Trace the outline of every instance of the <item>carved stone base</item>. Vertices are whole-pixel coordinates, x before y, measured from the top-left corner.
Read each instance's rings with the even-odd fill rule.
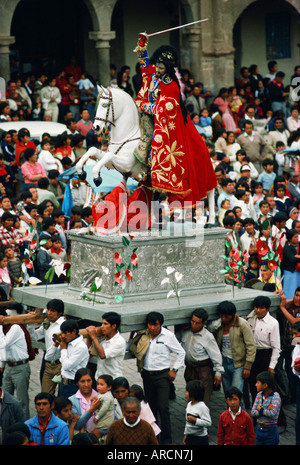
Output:
[[[177,224],[174,231],[166,231],[136,234],[132,242],[132,248],[137,248],[138,268],[132,271],[132,281],[126,285],[124,303],[117,303],[114,297],[122,295],[121,285],[115,286],[115,253],[127,253],[127,248],[123,244],[121,235],[103,236],[71,233],[72,247],[72,263],[70,284],[14,288],[13,297],[19,302],[36,307],[43,308],[51,298],[61,298],[65,304],[65,314],[72,317],[100,322],[104,313],[108,311],[115,311],[122,314],[121,333],[144,328],[145,315],[151,311],[158,311],[164,314],[165,325],[186,324],[194,308],[203,307],[208,311],[209,319],[217,318],[217,304],[225,299],[235,302],[239,316],[246,316],[252,309],[253,299],[258,295],[268,295],[272,301],[271,313],[276,311],[281,299],[275,294],[244,288],[240,289],[225,285],[220,271],[223,267],[223,257],[226,231],[222,228],[185,230],[182,235]],[[169,284],[161,286],[161,281],[167,276],[166,267],[173,267],[183,276],[179,283],[180,294],[179,303],[176,297],[166,297],[171,288]],[[93,295],[88,292],[91,285],[100,274],[103,280],[101,292],[97,292],[93,304]],[[108,274],[102,273],[102,266],[108,267]],[[83,291],[91,300],[82,300]]]

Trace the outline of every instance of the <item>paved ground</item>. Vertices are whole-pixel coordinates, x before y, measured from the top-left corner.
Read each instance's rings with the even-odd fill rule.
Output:
[[[178,445],[182,445],[182,441],[184,428],[186,403],[185,394],[185,384],[183,376],[183,370],[178,372],[175,383],[176,391],[176,399],[169,402],[170,406],[173,440],[174,444]],[[211,402],[211,406],[210,410],[212,419],[212,425],[209,431],[209,445],[217,445],[216,437],[219,415],[223,412],[226,407],[222,391],[213,392]],[[290,404],[283,407],[287,418],[287,429],[285,433],[280,435],[280,445],[295,445],[295,404]],[[35,415],[34,401],[34,397],[40,390],[39,375],[40,365],[42,357],[42,351],[40,350],[38,355],[34,361],[30,362],[31,366],[30,399],[31,415]],[[128,380],[130,384],[136,383],[142,385],[141,376],[137,372],[135,359],[124,360],[124,375]]]

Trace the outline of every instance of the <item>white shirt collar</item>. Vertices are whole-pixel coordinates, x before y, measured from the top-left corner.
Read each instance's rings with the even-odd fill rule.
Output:
[[[137,420],[134,424],[130,424],[125,420],[127,419],[123,418],[124,424],[129,427],[132,428],[136,426],[140,421],[140,417],[139,416]]]

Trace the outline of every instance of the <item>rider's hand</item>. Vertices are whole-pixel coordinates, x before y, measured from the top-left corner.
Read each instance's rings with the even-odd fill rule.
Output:
[[[146,46],[148,41],[148,37],[146,33],[140,33],[139,36],[138,43],[139,47],[144,47]]]

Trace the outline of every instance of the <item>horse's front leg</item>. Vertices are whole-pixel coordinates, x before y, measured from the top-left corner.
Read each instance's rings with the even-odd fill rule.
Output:
[[[215,225],[216,216],[215,207],[215,193],[214,188],[213,190],[207,193],[208,205],[209,211],[208,224],[213,225]]]
[[[83,166],[88,159],[93,156],[96,156],[100,161],[101,157],[102,151],[98,149],[95,147],[91,147],[80,159],[76,164],[76,168],[79,175],[82,175],[83,173]]]
[[[100,171],[103,166],[110,161],[111,161],[115,154],[108,151],[107,152],[102,152],[102,156],[103,155],[99,162],[94,166],[92,171],[95,185],[98,187],[102,183],[102,179],[100,175]]]

